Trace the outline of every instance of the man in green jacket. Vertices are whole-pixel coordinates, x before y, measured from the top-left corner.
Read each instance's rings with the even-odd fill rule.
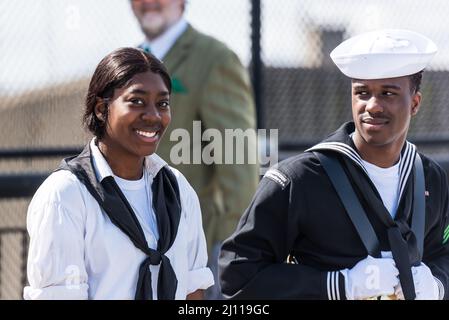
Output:
[[[194,29],[184,18],[185,0],[131,0],[131,7],[147,39],[139,46],[162,60],[172,76],[172,86],[171,105],[172,121],[158,150],[158,154],[171,165],[180,170],[191,184],[199,196],[203,217],[203,224],[208,245],[209,257],[209,264],[216,278],[218,254],[221,242],[234,231],[242,213],[249,204],[258,184],[258,165],[248,163],[247,149],[237,148],[223,148],[223,160],[208,164],[197,157],[210,141],[202,141],[202,135],[206,129],[218,129],[224,139],[226,129],[255,129],[255,111],[248,71],[243,67],[236,54],[219,41]],[[245,164],[225,164],[225,155],[232,151],[234,155],[245,151]],[[187,142],[180,139],[179,128],[189,137],[188,151],[181,155],[173,150],[179,150],[179,144]],[[221,295],[217,285],[213,290],[206,293],[206,297],[217,300]],[[256,143],[255,139],[249,139],[249,145]]]

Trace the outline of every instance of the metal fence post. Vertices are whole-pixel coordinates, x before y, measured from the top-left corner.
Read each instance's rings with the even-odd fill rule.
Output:
[[[265,124],[263,102],[263,63],[261,57],[261,0],[251,0],[251,70],[251,78],[253,87],[256,110],[257,128],[264,128]]]

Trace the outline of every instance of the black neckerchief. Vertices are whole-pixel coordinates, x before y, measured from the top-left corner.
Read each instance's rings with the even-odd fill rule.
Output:
[[[385,207],[377,190],[374,184],[369,177],[350,135],[354,132],[355,128],[353,121],[346,123],[322,142],[314,146],[306,151],[332,151],[344,156],[340,157],[351,179],[356,185],[358,189],[364,191],[357,194],[364,198],[369,207],[376,215],[387,229],[388,241],[395,261],[400,273],[400,279],[405,298],[413,299],[415,294],[414,289],[413,278],[411,272],[411,265],[419,265],[420,261],[416,238],[410,227],[410,218],[412,213],[413,191],[413,166],[416,154],[416,147],[412,144],[406,141],[401,152],[400,177],[400,182],[399,186],[400,190],[398,207],[395,219],[393,219]]]
[[[57,170],[70,170],[87,189],[107,214],[114,225],[127,235],[136,247],[143,251],[147,256],[140,266],[135,296],[135,300],[153,300],[150,266],[161,264],[158,277],[158,285],[157,289],[158,299],[163,300],[174,299],[177,287],[177,278],[169,260],[165,255],[175,240],[180,219],[181,209],[177,179],[168,167],[164,165],[153,179],[152,188],[153,197],[152,201],[158,226],[159,238],[157,245],[157,250],[151,249],[148,245],[141,226],[130,205],[112,176],[108,176],[99,182],[96,177],[90,147],[88,144],[78,156],[64,159]],[[117,281],[121,281],[118,274]]]

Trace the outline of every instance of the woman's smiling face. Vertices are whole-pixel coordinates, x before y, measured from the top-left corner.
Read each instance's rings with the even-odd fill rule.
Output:
[[[113,97],[109,101],[106,131],[104,136],[101,140],[115,156],[122,155],[125,157],[134,157],[141,158],[154,153],[165,131],[171,120],[169,101],[169,91],[162,78],[158,73],[148,71],[134,75],[124,88],[115,89]],[[98,116],[101,116],[98,110]]]

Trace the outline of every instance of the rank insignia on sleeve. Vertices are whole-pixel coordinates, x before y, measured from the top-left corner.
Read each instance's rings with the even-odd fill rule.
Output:
[[[273,169],[269,169],[265,174],[264,177],[268,178],[273,181],[280,185],[282,188],[283,189],[286,187],[289,182],[289,179],[285,174],[278,170],[271,168]]]

